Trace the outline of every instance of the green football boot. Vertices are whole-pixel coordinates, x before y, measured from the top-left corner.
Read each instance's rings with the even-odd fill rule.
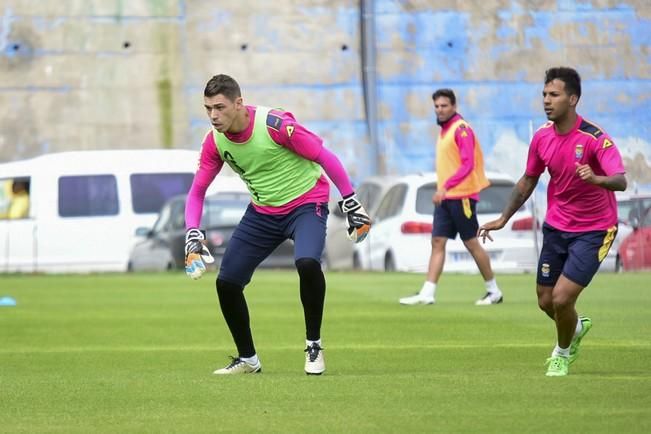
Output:
[[[548,369],[546,373],[546,376],[554,377],[559,376],[564,376],[568,375],[569,369],[569,359],[570,358],[558,355],[547,359],[546,364],[548,365]]]
[[[588,333],[592,326],[592,322],[590,318],[586,317],[579,317],[582,324],[582,329],[580,333],[572,339],[570,349],[569,363],[572,364],[578,357],[578,353],[580,344],[585,335]]]

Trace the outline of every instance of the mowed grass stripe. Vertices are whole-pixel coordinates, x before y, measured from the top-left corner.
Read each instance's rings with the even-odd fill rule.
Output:
[[[561,426],[563,431],[601,433],[651,433],[651,381],[649,365],[651,358],[651,298],[649,273],[599,274],[580,298],[579,311],[592,316],[595,326],[583,343],[582,353],[566,378],[546,378],[544,362],[555,342],[554,324],[536,307],[534,275],[497,275],[506,303],[486,309],[473,306],[483,287],[480,276],[443,274],[435,307],[399,307],[397,298],[415,292],[422,282],[423,275],[392,273],[327,273],[328,289],[323,333],[328,369],[320,378],[303,374],[303,321],[295,271],[260,271],[246,290],[256,342],[265,372],[260,375],[221,378],[212,374],[213,369],[224,366],[235,349],[220,313],[214,290],[214,275],[193,283],[181,273],[68,276],[0,276],[0,295],[11,295],[19,302],[16,308],[0,308],[0,433],[203,433],[226,432],[269,433],[422,433],[426,432],[547,433]]]

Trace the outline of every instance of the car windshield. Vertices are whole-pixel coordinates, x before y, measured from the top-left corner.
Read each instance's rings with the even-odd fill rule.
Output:
[[[194,177],[194,173],[148,173],[144,174],[132,174],[130,177],[130,182],[132,194],[132,205],[134,213],[138,214],[149,213],[158,213],[165,202],[172,197],[187,192],[190,188]]]
[[[250,201],[248,195],[235,195],[231,197],[223,197],[208,199],[204,205],[204,219],[201,219],[206,222],[206,226],[234,226],[238,224],[242,217]]]
[[[477,214],[484,214],[501,213],[508,201],[514,184],[506,182],[493,182],[489,187],[481,191],[480,196],[480,200],[477,204]],[[434,210],[434,206],[432,198],[436,190],[436,183],[431,183],[421,186],[417,191],[416,206],[416,210],[419,214],[432,215]]]
[[[514,185],[513,183],[492,183],[489,187],[481,191],[480,196],[480,200],[477,204],[477,214],[500,214],[507,204]]]

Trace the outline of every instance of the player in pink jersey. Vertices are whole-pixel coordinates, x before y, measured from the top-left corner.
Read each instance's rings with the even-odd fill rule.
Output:
[[[305,373],[318,375],[326,371],[320,332],[323,314],[326,285],[320,262],[325,242],[329,192],[329,184],[322,171],[329,176],[343,197],[339,205],[347,217],[349,239],[363,241],[370,227],[370,219],[355,195],[348,176],[339,159],[322,144],[322,140],[297,122],[291,113],[255,106],[244,105],[238,82],[226,75],[216,75],[209,80],[204,91],[204,105],[213,127],[206,136],[202,145],[200,164],[186,201],[186,273],[193,279],[200,278],[212,258],[204,242],[205,236],[199,229],[206,190],[226,162],[242,178],[250,192],[252,201],[234,232],[222,260],[216,282],[216,288],[222,313],[239,352],[226,367],[216,370],[215,374],[237,374],[261,372],[261,365],[253,342],[247,304],[243,292],[257,266],[279,245],[287,239],[294,240],[295,264],[299,275],[300,297],[303,306],[306,332]]]
[[[534,191],[540,176],[546,167],[550,175],[547,196],[548,207],[543,228],[543,241],[537,273],[537,293],[539,307],[556,323],[557,343],[548,361],[547,376],[563,376],[568,374],[570,364],[577,359],[580,342],[593,325],[590,318],[578,316],[575,307],[578,296],[591,280],[608,252],[617,232],[617,210],[614,191],[624,191],[627,185],[622,158],[612,139],[599,127],[578,115],[576,109],[581,93],[580,76],[573,68],[558,67],[546,70],[543,97],[544,110],[549,121],[538,130],[531,141],[525,173],[514,188],[510,200],[499,219],[485,224],[479,228],[478,236],[492,240],[489,231],[501,229]]]

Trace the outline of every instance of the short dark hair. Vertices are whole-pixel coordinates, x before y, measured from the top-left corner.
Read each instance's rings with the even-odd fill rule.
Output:
[[[224,74],[220,74],[212,77],[207,83],[204,90],[204,97],[211,97],[219,94],[223,95],[231,101],[234,101],[236,98],[241,97],[241,91],[239,85],[236,80],[229,76]]]
[[[456,98],[455,94],[453,90],[448,88],[443,88],[435,91],[432,95],[432,100],[436,100],[440,97],[447,97],[450,101],[452,105],[456,105]]]
[[[581,77],[575,69],[568,67],[554,67],[546,70],[545,73],[545,85],[556,79],[563,81],[565,85],[565,89],[569,96],[573,94],[580,98],[581,94]]]

